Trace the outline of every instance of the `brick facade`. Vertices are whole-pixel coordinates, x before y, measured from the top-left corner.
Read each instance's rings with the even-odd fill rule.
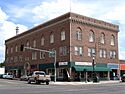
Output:
[[[25,49],[25,51],[20,51],[20,46],[22,43],[25,47],[26,46],[26,42],[29,41],[30,46],[33,47],[33,41],[36,40],[36,48],[46,50],[52,49],[54,48],[56,50],[57,54],[57,63],[62,62],[92,62],[92,57],[90,56],[88,56],[88,48],[95,48],[96,51],[95,60],[96,63],[104,64],[113,63],[118,64],[118,35],[119,27],[116,25],[102,21],[95,19],[87,17],[73,13],[67,13],[63,15],[44,23],[29,30],[25,32],[15,36],[5,41],[6,49],[6,57],[5,55],[6,61],[5,63],[7,71],[13,67],[24,67],[24,64],[27,62],[31,64],[29,65],[37,65],[36,69],[40,70],[39,69],[39,64],[47,64],[55,62],[53,57],[49,57],[48,53],[45,54],[45,59],[40,59],[40,53],[41,52],[37,51],[37,58],[36,60],[32,60],[32,50]],[[83,51],[83,54],[81,55],[74,55],[75,49],[73,48],[77,46],[82,47]],[[76,32],[78,28],[82,31],[82,40],[77,40],[76,37]],[[93,32],[95,37],[95,39],[93,42],[89,42],[89,33],[92,29]],[[66,52],[67,52],[65,56],[61,56],[60,53],[60,47],[63,47],[66,46]],[[106,51],[106,58],[100,58],[100,49],[105,49]],[[103,33],[105,36],[105,43],[103,44],[100,43],[100,35]],[[65,30],[66,39],[63,41],[61,41],[61,31]],[[114,59],[110,58],[110,51],[115,51],[116,53],[116,55]],[[111,38],[112,34],[115,38],[115,43],[114,45],[110,45],[111,41]],[[54,43],[51,44],[50,41],[50,34],[53,34],[54,36]],[[45,42],[44,46],[41,46],[41,37],[44,36],[45,40]],[[18,47],[18,51],[16,52],[15,53],[16,46]],[[13,52],[11,54],[11,48],[13,48]],[[17,60],[14,61],[14,57],[16,59],[17,57]]]

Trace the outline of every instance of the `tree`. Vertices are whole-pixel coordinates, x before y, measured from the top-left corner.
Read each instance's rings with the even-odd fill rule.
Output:
[[[5,66],[4,62],[1,62],[0,64],[0,68],[1,67]]]

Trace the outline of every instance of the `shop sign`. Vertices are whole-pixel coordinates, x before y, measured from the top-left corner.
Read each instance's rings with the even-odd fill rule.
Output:
[[[68,62],[59,62],[59,66],[66,65],[68,65]]]
[[[108,67],[111,69],[118,69],[119,68],[119,64],[113,63],[108,63]]]
[[[75,65],[83,65],[92,66],[92,62],[75,62]]]

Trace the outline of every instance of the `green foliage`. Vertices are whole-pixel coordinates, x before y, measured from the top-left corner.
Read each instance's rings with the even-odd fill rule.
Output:
[[[0,63],[0,67],[1,67],[5,66],[4,62],[2,63]]]

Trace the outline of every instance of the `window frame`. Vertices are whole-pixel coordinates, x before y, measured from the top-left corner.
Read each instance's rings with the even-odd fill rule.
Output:
[[[66,34],[64,30],[62,30],[61,33],[61,41],[67,40],[66,39]]]

